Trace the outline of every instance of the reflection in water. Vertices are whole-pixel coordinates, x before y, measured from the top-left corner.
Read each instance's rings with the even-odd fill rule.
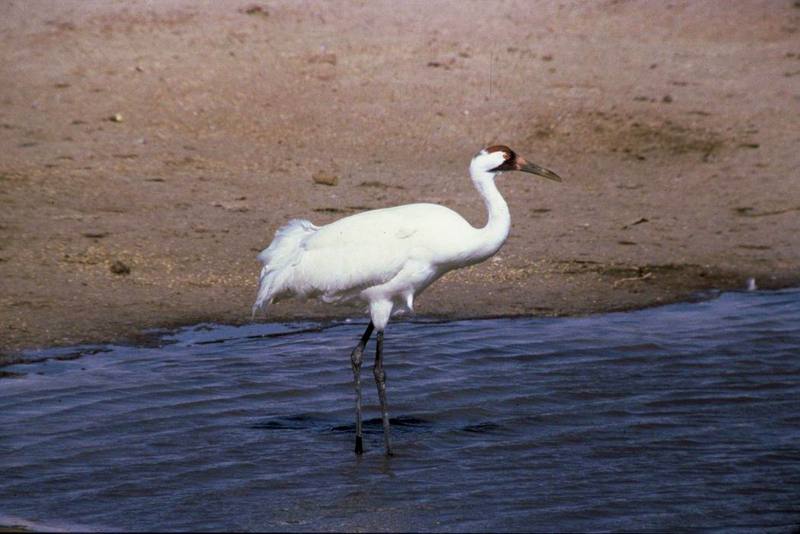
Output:
[[[396,458],[384,458],[375,389],[365,385],[365,456],[353,455],[353,399],[349,353],[364,327],[358,323],[190,327],[175,334],[163,348],[102,347],[103,353],[73,358],[77,350],[48,350],[41,361],[4,368],[18,377],[0,379],[0,515],[0,524],[48,525],[147,530],[558,530],[789,529],[800,522],[800,290],[724,295],[714,300],[633,312],[576,318],[393,323],[387,333],[387,369]]]

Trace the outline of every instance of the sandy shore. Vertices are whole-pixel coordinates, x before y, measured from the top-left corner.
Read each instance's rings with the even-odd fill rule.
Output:
[[[25,348],[139,338],[145,330],[208,321],[236,324],[249,321],[259,266],[254,257],[286,219],[303,216],[320,225],[360,210],[418,201],[444,203],[480,226],[486,217],[466,174],[470,156],[488,142],[501,142],[565,177],[563,185],[509,173],[499,183],[511,206],[513,225],[511,239],[493,260],[443,278],[417,301],[417,313],[453,317],[524,314],[572,314],[631,308],[684,299],[697,290],[743,288],[749,276],[764,288],[797,284],[800,277],[800,7],[793,1],[685,2],[402,2],[198,2],[189,0],[110,2],[24,0],[4,3],[0,20],[0,298],[0,351],[7,359]],[[358,315],[359,309],[282,302],[264,320]],[[337,177],[335,186],[314,183],[319,174]]]

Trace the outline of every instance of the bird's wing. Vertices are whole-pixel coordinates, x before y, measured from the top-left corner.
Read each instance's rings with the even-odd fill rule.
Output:
[[[328,302],[356,296],[365,289],[387,283],[398,275],[410,262],[432,265],[457,255],[459,248],[458,236],[471,229],[468,223],[456,213],[442,206],[431,204],[412,204],[390,208],[373,210],[349,216],[319,228],[306,221],[292,221],[279,230],[273,243],[258,257],[265,263],[257,305],[291,296],[320,297]]]
[[[369,287],[386,283],[398,274],[408,260],[414,246],[413,237],[418,231],[418,227],[406,217],[390,209],[369,211],[344,218],[321,228],[304,240],[302,258],[294,268],[293,282],[298,292],[306,294],[322,294],[325,299],[332,300],[358,292]]]
[[[404,211],[397,208],[387,208],[367,211],[343,218],[322,227],[306,240],[305,245],[307,250],[332,247],[336,248],[345,246],[356,245],[374,241],[385,241],[393,239],[403,239],[411,236],[418,230],[418,226],[413,218],[407,216]]]

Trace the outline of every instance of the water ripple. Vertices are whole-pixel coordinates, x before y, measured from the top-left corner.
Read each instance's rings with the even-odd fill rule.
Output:
[[[31,363],[9,366],[0,380],[0,492],[1,524],[60,530],[207,530],[546,531],[655,530],[786,531],[798,526],[800,507],[800,290],[726,294],[715,299],[634,312],[561,319],[528,318],[446,322],[426,320],[392,322],[385,339],[391,421],[397,455],[389,460],[382,455],[382,427],[367,353],[363,378],[366,455],[353,456],[353,393],[349,353],[364,328],[363,322],[256,324],[240,327],[200,325],[165,336],[163,348],[89,347],[36,352]]]

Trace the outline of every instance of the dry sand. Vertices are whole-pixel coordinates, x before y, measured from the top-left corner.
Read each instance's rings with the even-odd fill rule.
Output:
[[[418,201],[444,203],[481,226],[485,211],[466,174],[470,156],[488,142],[504,143],[566,178],[562,185],[515,173],[499,180],[512,211],[512,236],[498,255],[484,264],[446,275],[417,301],[418,314],[458,317],[524,314],[574,314],[641,307],[686,298],[697,290],[743,288],[749,276],[766,288],[799,283],[800,240],[800,3],[793,1],[326,2],[70,1],[16,0],[0,5],[0,352],[10,359],[22,349],[87,342],[135,340],[146,330],[202,322],[249,322],[259,266],[254,257],[286,219],[303,216],[320,225],[360,210]],[[361,310],[290,302],[275,305],[268,319],[356,316]],[[314,183],[314,174],[338,178],[335,186]]]

